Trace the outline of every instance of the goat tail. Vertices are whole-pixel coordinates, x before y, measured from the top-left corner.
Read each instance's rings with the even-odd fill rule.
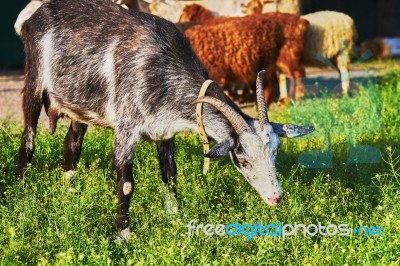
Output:
[[[27,93],[32,94],[36,92],[38,87],[38,78],[39,72],[38,70],[39,66],[38,57],[39,53],[35,45],[35,41],[31,32],[29,25],[25,25],[22,28],[21,37],[24,45],[25,53],[25,66],[24,64],[25,72],[25,85],[22,91],[23,94]]]
[[[25,8],[20,12],[14,25],[14,27],[15,31],[18,36],[21,36],[22,32],[22,28],[24,24],[36,11],[43,3],[48,1],[50,0],[37,1],[39,0],[36,0],[29,2]]]

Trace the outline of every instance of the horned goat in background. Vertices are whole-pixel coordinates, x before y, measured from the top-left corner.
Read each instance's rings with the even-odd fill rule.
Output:
[[[195,54],[186,38],[172,23],[152,15],[124,9],[108,0],[51,0],[45,2],[22,26],[22,37],[26,53],[26,74],[23,92],[24,130],[19,151],[18,172],[21,178],[33,156],[35,135],[40,112],[43,105],[50,120],[50,129],[53,133],[59,116],[68,116],[72,121],[64,142],[64,171],[76,170],[87,124],[115,129],[112,160],[117,172],[116,188],[119,202],[116,229],[124,239],[129,236],[129,226],[128,211],[134,187],[133,170],[133,156],[136,145],[141,138],[157,143],[162,179],[166,187],[176,193],[176,167],[174,159],[174,137],[176,133],[189,129],[198,131],[194,103],[208,103],[203,108],[203,120],[207,134],[218,142],[205,156],[215,158],[230,154],[233,163],[268,205],[276,206],[281,201],[282,191],[276,176],[275,158],[279,143],[278,136],[293,137],[313,132],[313,127],[277,124],[269,121],[262,92],[264,72],[260,73],[257,84],[258,90],[259,119],[253,119],[245,115],[223,92],[215,83],[211,84],[204,97],[198,98],[200,87],[208,78],[207,71]]]

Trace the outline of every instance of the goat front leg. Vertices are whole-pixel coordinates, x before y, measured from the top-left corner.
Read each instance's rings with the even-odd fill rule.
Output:
[[[71,177],[75,171],[80,157],[83,140],[85,134],[87,129],[87,125],[81,123],[76,121],[72,121],[68,132],[64,140],[64,150],[63,167],[65,174],[67,178]]]
[[[165,187],[165,206],[167,215],[172,215],[177,213],[177,205],[176,200],[177,192],[176,188],[177,176],[176,178],[177,172],[176,165],[174,157],[175,143],[175,138],[174,138],[164,141],[157,142],[157,149],[159,157],[160,166],[162,179],[164,183]]]
[[[42,107],[42,101],[41,97],[36,94],[30,86],[25,86],[23,97],[23,104],[24,122],[25,126],[24,131],[22,135],[18,158],[18,173],[17,171],[18,178],[22,178],[25,170],[27,166],[31,161],[33,156],[34,150],[34,140],[35,136],[41,109]]]
[[[116,229],[120,239],[127,239],[130,237],[129,220],[129,209],[130,203],[134,189],[133,168],[132,170],[133,162],[133,154],[135,146],[139,138],[138,134],[132,133],[136,131],[131,128],[120,128],[116,127],[115,130],[113,157],[113,163],[117,172],[116,190],[117,190],[118,201]]]

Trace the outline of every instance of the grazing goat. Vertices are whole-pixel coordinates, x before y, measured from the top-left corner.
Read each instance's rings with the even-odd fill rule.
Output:
[[[289,77],[291,82],[290,85],[290,99],[299,98],[302,96],[301,83],[297,81],[305,76],[305,72],[304,68],[301,64],[301,57],[303,53],[304,46],[307,28],[309,24],[307,21],[295,15],[283,13],[268,13],[264,14],[259,14],[245,17],[248,24],[262,19],[276,22],[283,29],[283,40],[277,40],[275,37],[275,41],[282,41],[283,43],[279,50],[276,64],[280,73]],[[234,17],[215,17],[211,11],[200,5],[196,4],[192,4],[185,7],[182,12],[180,19],[180,23],[187,22],[193,22],[199,24],[216,24],[239,19],[240,21],[245,19]],[[281,100],[287,102],[286,79],[284,76],[280,78]],[[274,39],[270,39],[265,41],[268,42],[274,41]],[[268,33],[268,27],[264,30]],[[236,45],[241,46],[240,42]]]
[[[24,129],[19,150],[18,169],[19,177],[23,175],[33,156],[35,135],[40,111],[43,105],[50,120],[50,131],[54,132],[57,120],[62,114],[73,120],[64,141],[64,158],[63,167],[66,172],[75,170],[78,162],[85,132],[88,124],[115,129],[112,160],[117,172],[116,188],[119,202],[116,228],[122,237],[129,237],[129,226],[128,211],[134,187],[133,170],[133,155],[135,147],[140,138],[157,142],[162,179],[166,187],[176,194],[176,166],[174,158],[174,137],[176,133],[189,129],[198,131],[194,103],[209,103],[203,107],[203,121],[207,134],[218,142],[204,157],[217,158],[230,154],[233,163],[268,205],[277,206],[281,199],[282,191],[276,176],[275,160],[279,142],[278,136],[293,137],[313,132],[314,127],[286,125],[269,122],[262,93],[263,81],[262,72],[258,80],[258,92],[259,120],[244,115],[214,82],[203,97],[198,98],[200,87],[208,78],[207,71],[198,59],[184,35],[170,22],[152,15],[124,9],[108,0],[51,0],[45,2],[22,26],[22,37],[26,53],[26,74],[23,92]]]

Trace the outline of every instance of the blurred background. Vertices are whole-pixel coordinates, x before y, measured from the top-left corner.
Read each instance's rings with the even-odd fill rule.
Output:
[[[355,22],[359,37],[356,43],[355,49],[360,46],[363,41],[369,40],[377,37],[384,38],[390,47],[393,56],[398,56],[400,52],[400,39],[400,1],[396,0],[387,0],[383,1],[373,0],[326,0],[322,1],[314,0],[263,0],[261,4],[263,5],[263,12],[268,11],[273,11],[297,13],[301,15],[323,10],[329,10],[342,12],[348,14]],[[29,1],[4,1],[0,10],[0,15],[2,22],[0,29],[1,42],[0,43],[0,67],[15,68],[19,68],[23,66],[24,57],[22,44],[18,36],[15,34],[13,26],[19,13],[26,5]],[[176,20],[181,10],[185,4],[197,3],[208,7],[218,15],[244,15],[240,5],[246,1],[234,0],[229,0],[215,1],[209,0],[191,1],[161,0],[157,1],[147,0],[123,0],[118,2],[126,4],[128,7],[154,13],[158,13],[172,20]],[[293,7],[287,10],[279,9],[286,2]],[[212,10],[212,6],[216,6],[215,2],[219,2],[219,10]]]

